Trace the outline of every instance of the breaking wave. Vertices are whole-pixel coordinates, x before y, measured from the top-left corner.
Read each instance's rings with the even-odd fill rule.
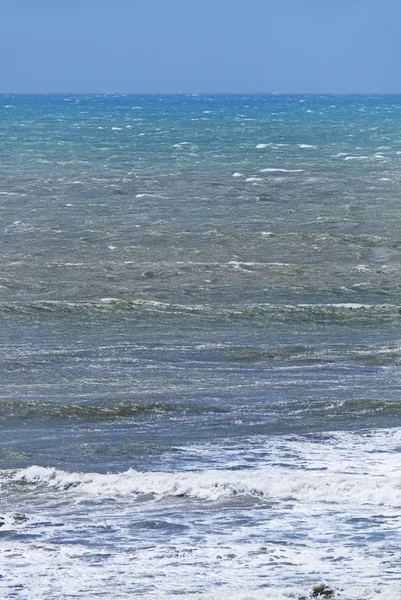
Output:
[[[398,473],[382,474],[362,474],[321,471],[295,471],[289,468],[270,467],[246,471],[213,470],[200,472],[140,472],[133,470],[115,474],[104,474],[71,472],[36,466],[14,472],[2,472],[1,485],[17,484],[42,487],[92,497],[131,497],[144,500],[160,500],[173,497],[178,498],[189,498],[214,502],[240,496],[251,497],[268,502],[298,502],[401,507],[401,477]]]

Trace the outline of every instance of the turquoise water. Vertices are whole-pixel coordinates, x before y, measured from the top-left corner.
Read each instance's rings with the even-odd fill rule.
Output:
[[[155,597],[200,594],[202,598],[297,598],[309,594],[312,586],[325,580],[343,598],[392,598],[399,593],[401,404],[400,282],[401,96],[5,96],[0,96],[0,321],[0,428],[0,597],[30,599]]]

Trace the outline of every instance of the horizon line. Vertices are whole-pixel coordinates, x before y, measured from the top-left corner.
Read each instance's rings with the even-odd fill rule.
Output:
[[[0,92],[0,96],[22,96],[27,95],[31,96],[52,95],[68,95],[107,96],[107,95],[144,96],[235,96],[241,95],[248,96],[394,96],[396,95],[401,96],[401,91],[395,92],[302,92],[207,92],[191,92],[187,91],[175,92],[146,92],[98,91],[87,92],[83,91],[79,92],[65,91],[60,91],[32,92],[26,91],[22,92],[10,91],[5,92]]]

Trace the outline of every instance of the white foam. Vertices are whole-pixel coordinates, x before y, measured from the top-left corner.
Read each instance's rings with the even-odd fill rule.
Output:
[[[256,145],[256,149],[265,149],[270,144],[264,143],[260,143]]]
[[[253,600],[292,600],[311,596],[312,587],[325,581],[336,591],[342,600],[393,600],[401,596],[401,583],[378,581],[381,559],[367,557],[357,548],[344,548],[342,555],[335,550],[326,553],[318,546],[314,551],[308,543],[309,535],[305,535],[305,542],[298,548],[277,542],[255,543],[224,540],[205,546],[201,543],[180,548],[175,544],[148,544],[138,548],[133,545],[132,537],[122,531],[122,538],[115,551],[110,545],[94,549],[75,544],[58,546],[50,541],[29,545],[23,542],[14,544],[6,539],[1,542],[0,557],[7,566],[3,571],[0,587],[4,600],[15,597],[15,589],[29,592],[21,597],[33,600],[55,600],[61,598],[84,598],[88,600],[125,600],[135,598],[143,600]],[[388,573],[389,564],[381,567]]]
[[[250,177],[245,179],[245,181],[249,183],[259,183],[264,181],[263,178],[257,177]]]
[[[310,597],[312,590],[316,583],[320,584],[324,582],[320,580],[317,572],[314,579],[311,575],[309,585],[304,583],[297,586],[271,585],[262,589],[241,589],[237,588],[233,589],[223,587],[219,587],[216,591],[210,592],[190,594],[174,594],[174,600],[295,600],[302,597],[306,598]],[[335,594],[334,598],[340,596],[342,600],[361,600],[361,598],[368,600],[394,600],[401,596],[401,584],[397,583],[378,583],[374,584],[367,581],[358,584],[352,583],[347,583],[346,588],[339,589],[338,581],[329,582],[328,587],[334,590]],[[150,596],[142,596],[140,600],[171,600],[171,595],[152,595]],[[97,598],[90,598],[87,600],[97,600]],[[110,598],[103,599],[105,600],[115,600]]]
[[[315,149],[318,148],[314,145],[304,144],[300,144],[297,146],[301,149]]]
[[[353,453],[337,444],[307,446],[301,442],[288,444],[288,452],[292,457],[292,465],[277,466],[272,460],[277,454],[277,449],[271,448],[271,464],[250,470],[215,470],[176,472],[140,472],[132,470],[116,474],[81,473],[34,466],[18,471],[11,476],[13,480],[57,490],[77,496],[104,498],[115,497],[133,497],[146,496],[158,499],[173,497],[195,498],[212,502],[239,496],[248,496],[276,502],[297,502],[302,506],[323,505],[349,507],[365,506],[395,508],[401,508],[401,475],[399,471],[399,453],[383,450],[366,453],[370,441],[365,439],[365,443],[353,448]],[[369,455],[369,465],[365,463]]]
[[[236,172],[231,176],[236,177],[243,177],[243,174],[239,173],[240,172]]]

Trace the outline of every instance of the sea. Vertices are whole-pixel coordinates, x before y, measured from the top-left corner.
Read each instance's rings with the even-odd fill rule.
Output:
[[[0,598],[6,600],[123,600],[129,598],[192,600],[293,600],[334,597],[340,600],[393,600],[401,594],[401,95],[81,95],[0,95]]]

